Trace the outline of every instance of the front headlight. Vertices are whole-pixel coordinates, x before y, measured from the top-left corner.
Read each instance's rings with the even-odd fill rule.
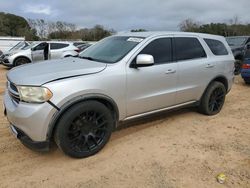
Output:
[[[4,54],[6,58],[7,57],[14,55],[14,53],[7,53],[9,54]]]
[[[20,96],[20,100],[24,102],[33,103],[42,103],[47,101],[51,99],[53,95],[51,91],[47,88],[43,87],[23,86],[17,86],[18,91]]]

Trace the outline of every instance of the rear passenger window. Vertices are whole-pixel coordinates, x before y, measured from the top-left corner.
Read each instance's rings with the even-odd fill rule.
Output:
[[[61,43],[51,43],[50,45],[50,49],[55,50],[55,49],[59,49],[69,46],[69,44]]]
[[[222,42],[217,40],[211,39],[204,39],[207,44],[214,55],[228,55],[228,52],[226,48]]]
[[[140,53],[141,54],[146,54],[151,55],[155,58],[154,59],[155,64],[158,64],[170,62],[172,61],[172,42],[171,38],[159,38],[161,39],[157,39],[148,44]]]
[[[193,59],[206,57],[206,54],[202,46],[197,38],[183,37],[177,37],[176,39],[175,37],[175,41],[176,59],[177,61]]]

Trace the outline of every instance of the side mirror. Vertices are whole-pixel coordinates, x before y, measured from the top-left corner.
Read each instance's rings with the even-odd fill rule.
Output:
[[[152,66],[154,63],[154,57],[152,55],[144,54],[139,54],[136,59],[136,67],[141,67]]]
[[[33,47],[32,46],[31,51],[35,51],[35,48]]]

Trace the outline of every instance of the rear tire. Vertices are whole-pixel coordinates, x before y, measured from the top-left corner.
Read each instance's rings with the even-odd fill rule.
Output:
[[[56,128],[54,137],[56,143],[61,150],[66,154],[72,157],[76,158],[80,158],[87,157],[93,155],[102,149],[108,141],[111,135],[114,125],[114,120],[110,110],[106,106],[99,102],[95,101],[87,101],[75,105],[71,107],[63,114],[58,123]]]
[[[29,63],[30,63],[29,59],[22,57],[18,58],[17,58],[14,63],[15,68],[17,66],[23,65]]]
[[[206,115],[214,115],[220,112],[223,106],[225,100],[226,92],[225,86],[220,82],[215,81],[210,84],[203,95],[203,96],[200,102],[199,109],[200,112]]]

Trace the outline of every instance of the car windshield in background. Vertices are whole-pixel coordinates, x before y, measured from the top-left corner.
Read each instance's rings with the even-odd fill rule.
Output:
[[[138,37],[137,37],[116,36],[110,37],[105,39],[90,47],[83,51],[79,56],[81,58],[97,61],[107,63],[115,63],[122,59],[130,51],[141,42],[144,38]]]
[[[23,48],[22,49],[22,50],[26,50],[31,48],[40,43],[36,42],[32,42],[30,45],[26,46]]]
[[[12,51],[20,48],[23,44],[23,42],[20,42],[18,43],[9,50],[10,51]]]
[[[230,38],[226,38],[227,42],[228,42],[229,46],[240,46],[244,44],[247,39],[247,37],[228,37]]]

